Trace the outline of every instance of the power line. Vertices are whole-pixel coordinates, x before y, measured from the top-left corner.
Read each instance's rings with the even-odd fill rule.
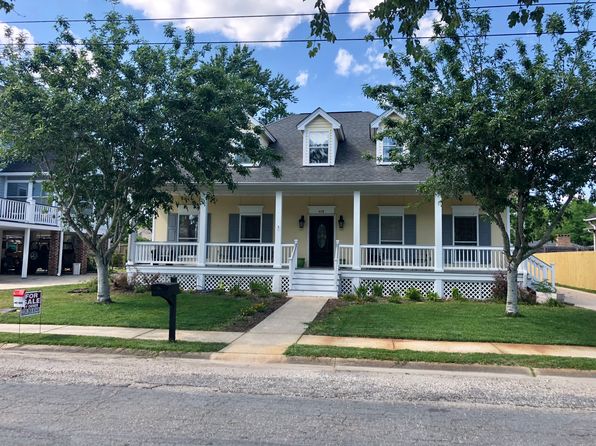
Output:
[[[314,12],[310,13],[287,13],[265,14],[232,15],[210,16],[169,17],[153,18],[147,18],[143,17],[133,19],[138,22],[169,21],[210,20],[233,19],[268,18],[299,17],[312,17],[317,13]],[[25,24],[40,24],[55,23],[56,19],[43,19],[39,20],[19,20],[2,22],[10,25]],[[497,4],[481,6],[470,6],[469,9],[496,9],[515,8],[521,6],[516,3],[514,4]],[[545,7],[572,5],[572,4],[583,5],[591,3],[590,1],[580,1],[576,2],[570,1],[561,1],[535,5]],[[327,12],[331,16],[343,16],[369,14],[369,11],[339,11],[335,12]],[[65,19],[70,23],[86,23],[87,19]],[[95,23],[108,22],[108,19],[94,19]],[[127,21],[126,17],[115,21],[120,22]],[[429,8],[428,11],[438,11],[438,8]]]
[[[325,43],[329,41],[323,39],[281,39],[277,40],[238,40],[234,41],[226,40],[214,41],[216,40],[202,41],[195,41],[193,45],[220,45],[231,44],[235,45],[252,44],[285,43],[305,43],[309,42],[320,43]],[[522,37],[537,36],[537,32],[513,32],[509,33],[499,33],[482,35],[480,34],[458,35],[459,38],[496,37]],[[23,42],[21,45],[34,47],[37,46],[62,45],[71,46],[83,46],[87,44],[83,42],[75,42],[72,44],[58,44],[54,42],[36,43]],[[355,37],[351,38],[336,38],[335,42],[381,41],[385,39],[377,37],[363,38],[365,37]],[[175,45],[174,41],[152,42],[144,42],[125,42],[130,46],[139,46],[143,45],[158,46]],[[418,36],[412,38],[421,40],[436,39],[448,39],[452,36]],[[566,31],[560,34],[579,34],[586,32],[591,34],[596,33],[596,30],[589,30],[585,31]],[[393,36],[389,40],[396,41],[411,39],[409,37],[401,36]],[[0,43],[0,46],[18,45],[16,43]],[[114,46],[118,44],[106,43],[103,46]],[[184,45],[184,41],[179,43]]]

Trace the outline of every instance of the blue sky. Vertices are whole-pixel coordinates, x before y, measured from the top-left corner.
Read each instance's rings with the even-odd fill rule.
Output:
[[[393,76],[381,61],[382,48],[379,44],[360,42],[342,42],[334,44],[324,44],[318,56],[310,58],[304,43],[283,44],[276,46],[255,45],[255,55],[262,65],[302,85],[297,93],[298,102],[289,106],[291,112],[309,112],[320,106],[329,111],[360,110],[380,112],[378,105],[362,95],[362,84],[389,83]],[[310,12],[314,1],[289,0],[121,0],[121,4],[116,7],[120,12],[138,17],[173,17]],[[254,18],[250,19],[239,19],[177,22],[181,28],[189,25],[193,27],[199,40],[296,39],[309,37],[308,18]],[[7,15],[0,14],[0,23],[15,20],[53,19],[60,15],[70,18],[82,18],[85,13],[90,12],[99,17],[112,7],[106,0],[16,0],[15,11]],[[366,15],[333,16],[333,27],[338,37],[362,37],[372,26]],[[370,9],[379,0],[326,0],[330,11],[358,11]],[[15,25],[30,32],[35,42],[46,42],[56,36],[51,24],[22,24]],[[162,41],[162,22],[144,22],[139,24],[143,35],[149,41]],[[494,18],[493,32],[509,32],[505,18],[512,9],[499,9],[491,11]],[[514,4],[516,0],[479,0],[471,2],[476,5]],[[428,35],[433,17],[429,15],[421,27],[420,35]],[[79,36],[85,35],[86,28],[75,24],[72,29]],[[564,6],[547,7],[547,12],[562,11]],[[511,38],[494,39],[495,43],[510,40]],[[523,38],[530,42],[536,38]]]

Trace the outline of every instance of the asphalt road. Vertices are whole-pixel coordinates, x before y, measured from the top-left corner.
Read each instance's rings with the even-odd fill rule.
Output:
[[[119,445],[194,444],[236,445],[241,444],[487,444],[596,445],[596,379],[388,369],[336,368],[326,366],[217,364],[195,359],[167,358],[147,358],[110,354],[66,353],[26,350],[0,350],[0,445],[72,445],[115,444]]]

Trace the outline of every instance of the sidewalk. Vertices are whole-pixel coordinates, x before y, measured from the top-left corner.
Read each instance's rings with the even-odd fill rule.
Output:
[[[574,304],[575,306],[584,308],[596,311],[596,294],[557,286],[557,290],[559,293],[564,295],[564,301],[570,303]]]
[[[476,342],[434,341],[372,338],[342,337],[306,335],[301,337],[297,344],[302,345],[365,348],[391,350],[408,350],[430,352],[463,353],[482,353],[528,355],[573,357],[596,358],[596,347],[558,345],[524,344]]]
[[[8,276],[10,275],[0,275],[0,290],[12,290],[22,288],[32,289],[41,287],[65,285],[72,285],[86,282],[96,277],[96,274],[90,272],[90,274],[74,276],[74,275],[53,276],[43,275],[31,275],[27,278],[23,279],[18,275]]]
[[[89,336],[110,337],[128,339],[151,340],[168,340],[168,329],[162,329],[135,328],[123,327],[87,326],[59,325],[45,325],[41,324],[41,334],[64,335]],[[188,330],[176,330],[176,339],[181,341],[198,342],[211,342],[230,343],[244,334],[240,332],[196,331]],[[31,333],[36,334],[40,332],[40,326],[35,324],[21,324],[20,328],[20,333]],[[19,333],[19,328],[18,324],[0,324],[0,332]]]

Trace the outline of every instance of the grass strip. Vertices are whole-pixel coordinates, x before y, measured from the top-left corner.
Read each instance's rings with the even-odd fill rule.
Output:
[[[416,362],[462,364],[496,365],[501,366],[519,366],[533,368],[559,368],[585,370],[596,370],[596,359],[547,356],[499,354],[469,353],[425,352],[406,350],[389,350],[362,348],[315,346],[294,344],[284,353],[289,356],[323,357],[380,360],[386,360],[398,363]]]
[[[43,334],[23,334],[19,335],[14,333],[0,333],[0,344],[7,343],[44,345],[72,346],[94,348],[119,348],[157,352],[178,352],[182,353],[191,352],[216,352],[228,345],[224,343],[208,343],[179,341],[172,343],[165,341],[114,338],[110,337],[65,335]]]

